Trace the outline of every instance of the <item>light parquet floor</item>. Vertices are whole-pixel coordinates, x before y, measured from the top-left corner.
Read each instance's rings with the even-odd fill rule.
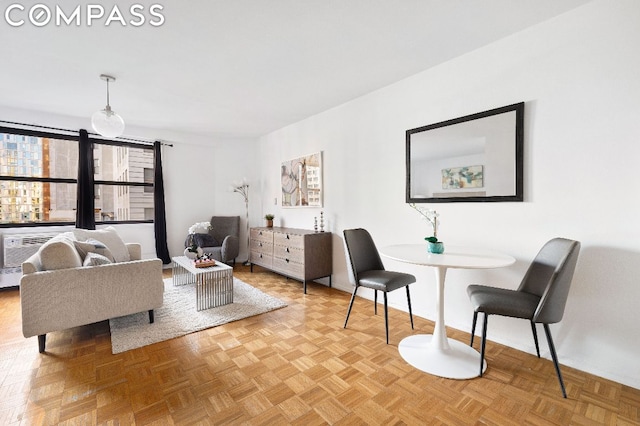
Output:
[[[482,378],[461,381],[438,378],[421,372],[406,364],[398,354],[397,343],[412,332],[405,312],[390,310],[390,345],[384,343],[384,315],[373,316],[372,302],[358,297],[347,330],[342,328],[350,295],[312,282],[305,296],[300,283],[258,268],[251,274],[246,266],[236,265],[235,276],[288,302],[289,307],[178,338],[112,356],[108,323],[104,322],[47,335],[47,354],[38,354],[36,337],[25,339],[21,333],[19,290],[0,290],[0,424],[129,425],[164,424],[333,425],[411,425],[434,424],[465,425],[570,425],[640,425],[640,391],[563,366],[568,398],[563,400],[551,361],[490,342],[486,345],[489,368]],[[414,332],[431,333],[434,323],[417,317]],[[469,334],[450,329],[449,336],[468,342]]]

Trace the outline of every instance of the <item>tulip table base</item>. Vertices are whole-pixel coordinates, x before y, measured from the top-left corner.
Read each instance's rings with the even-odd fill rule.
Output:
[[[408,363],[421,371],[441,377],[453,379],[470,379],[479,376],[480,354],[470,346],[454,339],[447,339],[448,348],[441,348],[434,340],[433,335],[420,334],[407,337],[402,340],[398,346],[400,355]],[[486,360],[483,364],[483,372],[486,371]]]

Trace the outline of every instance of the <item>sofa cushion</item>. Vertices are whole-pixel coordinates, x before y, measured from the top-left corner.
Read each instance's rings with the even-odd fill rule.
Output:
[[[195,244],[199,247],[214,247],[222,245],[217,241],[212,235],[208,234],[201,233],[197,233],[193,235],[193,240]]]
[[[115,261],[114,256],[104,243],[94,239],[89,239],[85,241],[74,241],[75,248],[83,261],[85,260],[88,254],[92,253],[96,253],[101,255],[105,257],[112,263]]]
[[[72,240],[68,238],[58,236],[43,245],[40,249],[40,259],[43,270],[53,270],[73,268],[82,266],[82,260],[76,250]]]
[[[113,256],[115,262],[125,262],[130,261],[129,251],[123,241],[117,233],[115,228],[111,226],[98,230],[75,229],[73,232],[77,240],[84,241],[90,239],[94,239],[100,241],[109,249]]]
[[[105,256],[94,252],[88,252],[84,260],[83,266],[93,266],[104,265],[114,263]]]

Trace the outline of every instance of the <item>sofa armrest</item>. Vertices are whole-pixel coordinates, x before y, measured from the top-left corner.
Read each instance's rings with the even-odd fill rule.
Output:
[[[141,260],[142,258],[142,251],[141,253],[142,248],[140,243],[125,243],[125,245],[128,250],[130,258],[130,260],[134,261],[135,260]]]
[[[221,248],[221,256],[223,262],[227,262],[236,258],[239,254],[239,239],[234,236],[230,235],[224,238]]]

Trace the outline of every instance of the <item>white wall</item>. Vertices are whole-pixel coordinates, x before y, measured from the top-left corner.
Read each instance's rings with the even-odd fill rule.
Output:
[[[342,244],[342,229],[353,227],[367,227],[379,246],[397,243],[420,243],[430,230],[405,203],[404,130],[525,100],[525,203],[456,203],[432,205],[441,213],[440,237],[449,245],[483,246],[509,253],[518,259],[513,267],[488,271],[450,270],[447,276],[446,323],[469,332],[472,312],[465,290],[469,282],[516,288],[528,264],[545,241],[558,235],[582,241],[582,249],[564,320],[552,327],[561,363],[640,388],[640,345],[637,306],[640,295],[640,228],[636,222],[640,214],[636,173],[640,156],[640,49],[639,2],[634,0],[594,1],[574,11],[375,92],[272,133],[261,138],[262,210],[273,212],[282,225],[311,228],[321,209],[283,209],[273,206],[273,197],[279,197],[279,166],[281,161],[316,151],[324,151],[324,209],[329,231],[334,232],[334,286],[350,292]],[[413,286],[414,313],[433,320],[435,304],[435,280],[433,271],[389,261],[387,267],[417,274],[419,282]],[[529,323],[495,317],[490,322],[489,339],[534,353]],[[390,298],[395,307],[407,310],[401,293]]]
[[[250,222],[254,225],[262,225],[261,216],[255,217],[258,205],[252,202],[258,195],[256,164],[257,160],[256,139],[216,139],[203,136],[156,129],[140,128],[128,126],[124,136],[152,141],[160,140],[172,143],[173,147],[164,146],[162,152],[166,209],[168,245],[171,256],[181,255],[184,249],[184,241],[189,227],[196,222],[208,221],[212,215],[241,215],[241,250],[238,260],[243,262],[248,257],[245,226],[245,205],[241,195],[227,190],[233,181],[246,177],[250,184]],[[85,128],[91,131],[90,119],[55,115],[4,107],[0,107],[1,120],[71,129]],[[144,258],[156,257],[153,224],[134,224],[130,225],[115,225],[125,242],[141,242]],[[0,234],[32,232],[33,228],[9,228],[0,230]],[[62,227],[52,227],[54,231],[65,231]]]

